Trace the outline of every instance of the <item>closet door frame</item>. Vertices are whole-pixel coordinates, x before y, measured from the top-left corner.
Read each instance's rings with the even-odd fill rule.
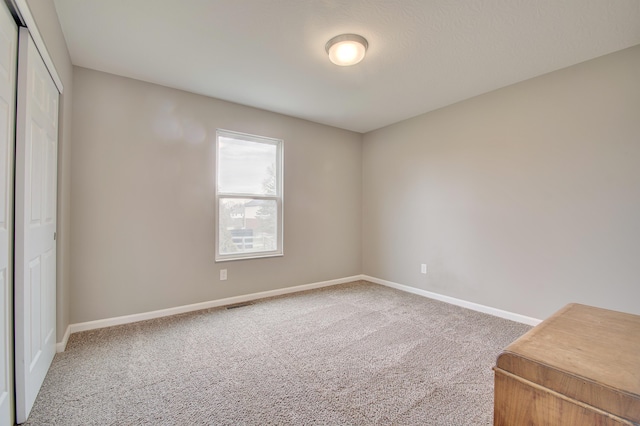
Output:
[[[13,204],[14,186],[14,159],[16,103],[18,28],[8,8],[2,3],[0,9],[0,425],[14,425],[14,342],[13,326],[14,322],[13,303],[13,258],[14,236]]]

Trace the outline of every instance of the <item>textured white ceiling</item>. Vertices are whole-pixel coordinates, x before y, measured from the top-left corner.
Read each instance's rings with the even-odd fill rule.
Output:
[[[359,132],[367,132],[489,91],[640,43],[640,0],[208,0],[54,0],[74,65],[160,84]],[[323,46],[330,38],[341,33],[358,33],[369,41],[368,55],[360,64],[352,67],[338,67],[329,62]]]

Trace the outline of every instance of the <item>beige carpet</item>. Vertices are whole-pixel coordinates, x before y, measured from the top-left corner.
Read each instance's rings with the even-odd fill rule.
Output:
[[[491,369],[500,350],[531,327],[365,282],[359,282],[264,300],[249,306],[229,310],[220,308],[71,335],[66,352],[56,355],[27,423],[33,425],[269,425],[395,424],[400,425],[488,425],[492,424],[493,376]]]

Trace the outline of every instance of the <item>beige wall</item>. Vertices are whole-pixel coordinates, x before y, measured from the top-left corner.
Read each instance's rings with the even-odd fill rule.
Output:
[[[82,68],[74,68],[74,101],[72,181],[73,198],[71,323],[75,323],[143,312],[233,296],[353,276],[361,272],[361,135],[277,114]],[[214,263],[214,220],[215,132],[218,128],[284,139],[284,251],[285,257]],[[228,281],[219,281],[220,268],[228,269]]]
[[[60,115],[58,149],[58,194],[57,217],[58,224],[57,255],[57,341],[61,341],[69,323],[70,277],[70,268],[71,188],[70,172],[71,152],[71,122],[73,83],[73,68],[54,5],[52,0],[26,0],[41,35],[64,87],[64,91],[59,100]]]
[[[363,272],[367,275],[542,319],[569,302],[578,302],[640,314],[640,109],[640,46],[635,47],[468,100],[365,135],[363,149]],[[420,275],[420,263],[428,264],[428,275]]]

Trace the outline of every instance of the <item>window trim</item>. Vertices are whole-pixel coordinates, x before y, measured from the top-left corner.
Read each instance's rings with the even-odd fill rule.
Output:
[[[240,260],[280,257],[284,255],[284,181],[284,141],[280,139],[249,134],[221,129],[217,129],[215,145],[215,177],[214,181],[215,189],[215,211],[214,215],[215,237],[215,262],[222,262]],[[220,210],[220,199],[239,199],[276,200],[277,219],[277,246],[275,250],[243,253],[224,254],[220,253]],[[220,192],[218,184],[220,167],[219,142],[221,136],[229,138],[259,143],[276,145],[276,195],[260,195],[244,193],[234,193]]]

